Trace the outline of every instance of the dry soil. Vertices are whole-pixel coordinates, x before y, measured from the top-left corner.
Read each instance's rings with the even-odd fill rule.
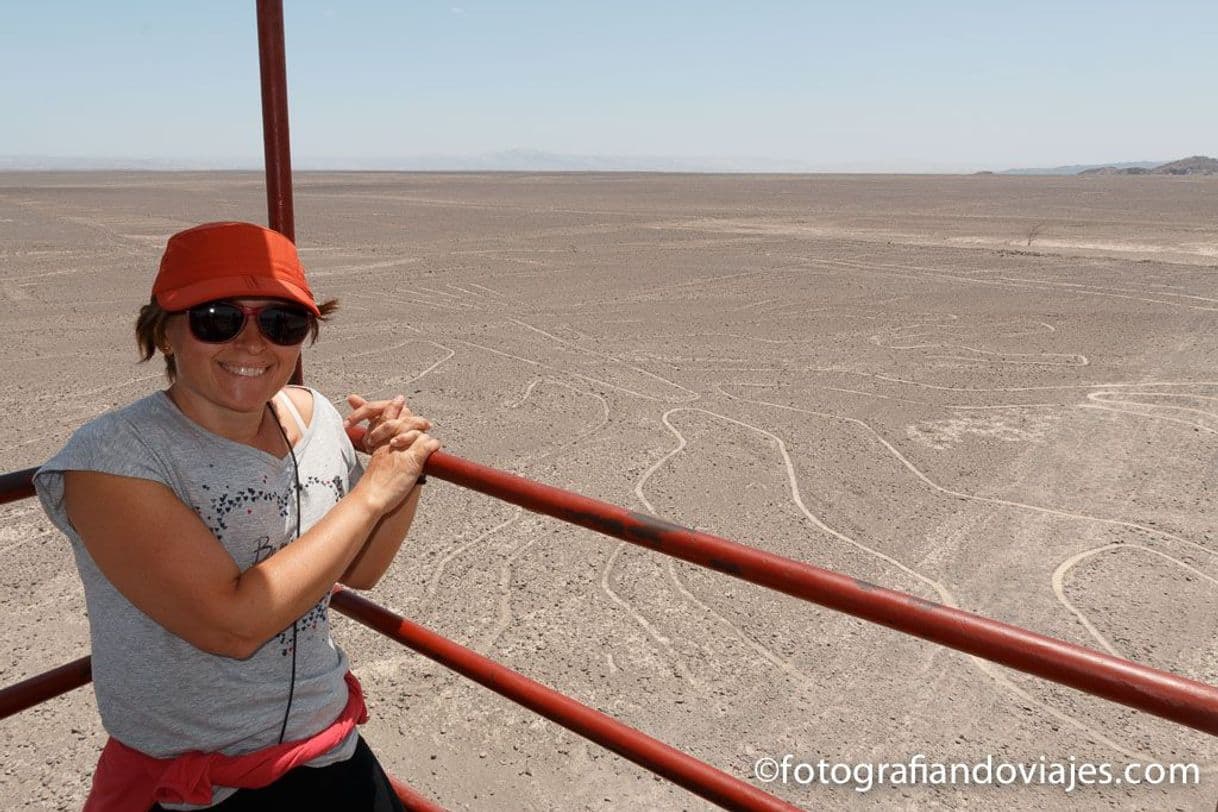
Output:
[[[305,356],[306,380],[329,396],[406,394],[456,454],[782,554],[1211,683],[1218,682],[1218,565],[1211,487],[1218,479],[1218,340],[1218,179],[1146,177],[1040,178],[1008,177],[367,174],[301,174],[296,187],[298,241],[319,295],[340,297],[343,309]],[[746,780],[761,757],[848,763],[929,762],[1193,762],[1202,781],[1188,786],[884,786],[766,785],[806,808],[1214,808],[1218,747],[1207,735],[433,481],[416,529],[373,599]],[[41,463],[85,420],[164,385],[158,366],[136,364],[131,328],[167,234],[208,219],[264,219],[262,178],[252,174],[62,174],[0,173],[0,435],[6,472]],[[448,807],[474,809],[706,809],[706,802],[340,617],[334,627],[366,687],[373,715],[364,732],[390,771]],[[66,543],[30,499],[0,508],[0,684],[8,684],[88,651],[82,592]],[[88,688],[0,723],[0,808],[78,808],[103,736]]]

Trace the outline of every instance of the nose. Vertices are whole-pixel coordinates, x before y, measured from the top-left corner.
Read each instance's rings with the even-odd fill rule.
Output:
[[[251,315],[248,315],[240,333],[233,339],[233,343],[250,352],[259,352],[266,348],[267,342],[257,323],[257,319]]]

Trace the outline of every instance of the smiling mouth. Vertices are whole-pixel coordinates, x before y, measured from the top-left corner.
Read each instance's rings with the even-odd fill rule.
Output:
[[[233,374],[243,377],[257,377],[265,373],[270,367],[246,366],[242,366],[232,365],[221,362],[220,366],[227,371]]]

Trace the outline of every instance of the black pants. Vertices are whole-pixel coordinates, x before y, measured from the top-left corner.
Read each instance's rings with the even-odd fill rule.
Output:
[[[258,789],[242,789],[208,810],[219,812],[261,812],[265,810],[290,810],[294,812],[350,810],[354,812],[404,812],[404,808],[391,787],[387,777],[370,749],[361,737],[353,755],[349,760],[318,768],[303,766],[293,769],[269,786]],[[153,807],[154,812],[163,812],[159,804]]]

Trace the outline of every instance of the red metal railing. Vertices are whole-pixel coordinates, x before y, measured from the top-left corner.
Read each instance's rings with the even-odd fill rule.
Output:
[[[577,701],[404,618],[350,591],[340,588],[333,594],[331,604],[335,609],[443,665],[532,710],[714,803],[726,809],[753,810],[794,810],[798,808]]]
[[[36,495],[31,479],[38,468],[29,468],[0,475],[0,504],[2,504],[27,498]]]
[[[1210,733],[1218,735],[1218,687],[1203,683],[947,606],[733,542],[474,463],[443,452],[435,452],[426,465],[427,474],[566,521],[744,580],[910,634]]]
[[[1218,687],[1203,683],[977,615],[700,532],[481,465],[442,451],[431,454],[426,467],[427,474],[550,516],[833,609],[916,636],[1216,735],[1218,731]]]
[[[0,719],[3,719],[86,684],[91,681],[91,657],[86,656],[41,674],[36,675],[16,684],[0,689]]]

